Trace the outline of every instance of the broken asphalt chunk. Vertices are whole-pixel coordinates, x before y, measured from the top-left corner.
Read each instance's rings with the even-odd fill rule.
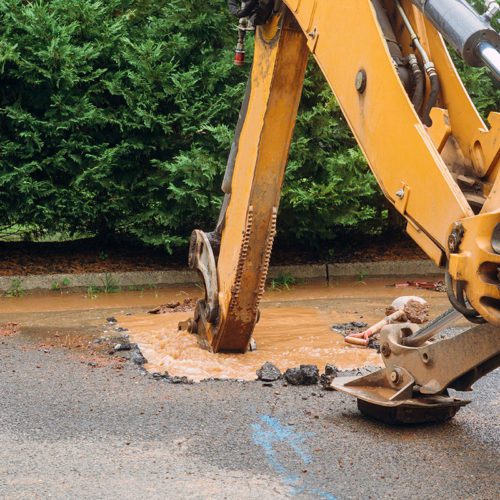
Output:
[[[287,369],[284,375],[285,380],[292,385],[316,385],[319,381],[320,377],[318,367],[315,365],[300,365],[300,368],[293,368]]]
[[[280,370],[273,364],[267,361],[256,373],[259,380],[266,382],[271,382],[280,379],[282,375]]]

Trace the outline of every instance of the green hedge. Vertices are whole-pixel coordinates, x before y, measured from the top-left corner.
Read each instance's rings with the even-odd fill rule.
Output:
[[[193,227],[212,229],[221,203],[220,185],[249,68],[236,68],[232,63],[236,32],[223,0],[38,0],[32,1],[0,0],[0,228],[27,227],[34,234],[121,234],[170,249],[184,244]],[[280,241],[315,248],[330,245],[339,235],[380,233],[385,227],[387,215],[381,194],[361,155],[330,92],[316,68],[311,65],[308,74],[284,189],[280,221]],[[488,95],[478,91],[486,109],[496,94],[490,89]],[[474,73],[472,84],[485,80]]]

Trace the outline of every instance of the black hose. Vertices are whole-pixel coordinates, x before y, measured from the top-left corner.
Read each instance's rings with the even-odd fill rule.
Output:
[[[410,74],[408,70],[406,60],[403,56],[402,51],[390,21],[388,14],[380,0],[373,0],[373,5],[375,9],[378,21],[382,31],[392,58],[396,65],[396,69],[399,77],[406,91],[409,93],[411,84],[410,79]]]
[[[485,321],[479,314],[476,310],[468,307],[465,302],[464,287],[463,282],[458,281],[457,286],[457,291],[459,297],[455,296],[453,279],[451,277],[449,271],[446,271],[445,276],[445,281],[447,290],[447,294],[451,304],[457,310],[467,318],[470,322],[474,323],[481,324],[485,323]]]
[[[465,282],[461,281],[457,281],[456,290],[456,296],[459,303],[464,307],[468,308],[468,301],[466,300],[465,287]],[[471,316],[466,316],[470,321],[474,323],[480,324],[487,323],[479,314],[475,309],[469,308],[470,311],[472,311]]]
[[[433,68],[432,70],[428,71],[431,87],[429,98],[424,108],[422,119],[423,123],[428,126],[432,126],[432,122],[430,116],[431,109],[435,106],[440,93],[440,85],[439,78],[437,74]]]
[[[258,5],[258,0],[249,0],[243,3],[239,0],[228,0],[228,6],[231,13],[232,14],[239,19],[240,18],[246,17],[253,13]]]
[[[408,61],[410,65],[412,71],[414,82],[414,91],[412,97],[412,103],[417,113],[419,113],[423,104],[424,99],[425,87],[425,77],[418,63],[416,56],[412,54],[408,57]]]

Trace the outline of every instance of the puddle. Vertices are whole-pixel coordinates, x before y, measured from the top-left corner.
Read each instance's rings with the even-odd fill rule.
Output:
[[[348,346],[344,342],[342,336],[333,332],[330,327],[335,323],[360,320],[371,324],[384,317],[386,308],[394,299],[402,294],[400,289],[388,287],[390,280],[371,280],[362,283],[344,280],[329,286],[322,283],[309,283],[282,290],[267,292],[263,301],[260,321],[255,330],[254,335],[258,351],[242,354],[213,354],[200,348],[194,335],[176,330],[178,322],[190,318],[190,313],[173,313],[161,315],[142,314],[118,317],[120,325],[130,330],[131,340],[139,344],[148,362],[145,368],[152,372],[167,372],[172,376],[185,376],[196,381],[211,377],[255,380],[257,370],[265,361],[270,361],[282,370],[302,364],[316,364],[322,369],[326,363],[334,364],[337,368],[347,370],[370,365],[381,366],[381,358],[374,350]],[[435,316],[449,307],[445,294],[426,290],[416,290],[410,293],[425,297],[431,304]]]
[[[369,365],[380,365],[380,357],[375,351],[345,345],[342,336],[331,331],[331,324],[355,321],[362,321],[371,324],[382,318],[388,305],[399,295],[414,294],[426,298],[431,306],[431,315],[435,317],[450,306],[445,294],[428,290],[402,289],[387,286],[395,280],[367,278],[364,282],[345,280],[328,285],[323,282],[301,284],[288,289],[266,291],[261,309],[261,319],[256,328],[254,337],[257,344],[257,351],[244,354],[213,354],[200,348],[196,337],[186,332],[177,332],[177,323],[190,317],[191,312],[178,312],[166,314],[147,314],[148,310],[170,302],[182,302],[187,297],[197,298],[202,294],[199,287],[165,288],[107,294],[101,293],[90,299],[84,292],[31,294],[18,298],[0,298],[0,321],[21,323],[22,335],[34,342],[42,342],[54,347],[75,346],[88,342],[87,332],[101,332],[108,316],[116,316],[121,326],[129,330],[130,341],[138,343],[149,363],[145,366],[149,371],[168,372],[173,376],[186,376],[194,381],[212,377],[254,380],[256,371],[266,360],[274,363],[282,370],[302,364],[316,364],[322,369],[328,362],[342,369],[351,369]],[[113,328],[107,327],[110,331],[104,335],[113,335]]]
[[[144,367],[152,372],[167,372],[173,376],[185,376],[196,381],[212,377],[248,380],[256,380],[256,370],[269,360],[282,370],[302,364],[316,364],[322,369],[326,363],[332,363],[342,370],[369,365],[380,365],[379,355],[373,350],[352,348],[345,345],[342,336],[331,331],[330,326],[334,316],[316,308],[281,308],[267,308],[262,312],[261,319],[254,332],[257,350],[243,354],[214,354],[200,348],[194,335],[176,329],[178,322],[189,317],[189,313],[174,313],[163,315],[139,315],[118,317],[119,324],[130,330],[131,340],[139,344],[148,364]]]
[[[142,291],[123,291],[115,293],[98,293],[93,297],[89,297],[85,292],[67,293],[56,292],[34,293],[21,297],[0,297],[0,313],[28,313],[110,309],[121,308],[125,309],[147,307],[152,307],[160,303],[180,301],[187,297],[199,297],[201,293],[200,288],[193,286],[181,288],[169,288],[149,289]]]

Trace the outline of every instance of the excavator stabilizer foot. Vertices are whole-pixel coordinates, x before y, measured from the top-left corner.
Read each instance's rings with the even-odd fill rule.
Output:
[[[391,425],[419,424],[428,423],[436,423],[446,421],[454,417],[461,407],[466,405],[470,402],[452,398],[444,398],[440,401],[426,401],[417,405],[411,403],[407,404],[403,403],[397,406],[393,407],[380,406],[358,398],[358,408],[362,414]]]
[[[404,396],[404,392],[389,389],[388,383],[380,384],[385,380],[385,369],[378,372],[361,378],[353,377],[339,377],[333,381],[331,387],[335,389],[349,394],[357,398],[357,405],[360,412],[367,416],[391,425],[398,424],[416,424],[438,422],[449,420],[456,414],[461,407],[466,405],[471,401],[450,397],[446,394],[418,397],[410,397],[406,399],[396,399]],[[406,388],[412,390],[413,383]],[[416,396],[413,392],[410,396]]]

